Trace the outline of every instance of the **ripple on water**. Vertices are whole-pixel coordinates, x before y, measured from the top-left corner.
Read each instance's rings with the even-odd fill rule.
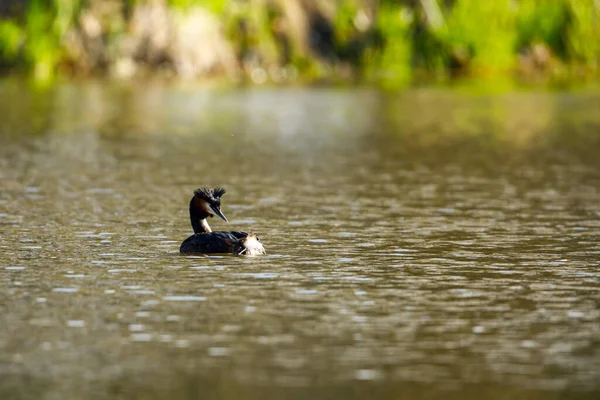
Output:
[[[382,373],[380,371],[371,369],[361,369],[354,372],[354,378],[358,380],[376,380],[381,378],[382,377]]]
[[[344,238],[351,238],[357,236],[357,233],[353,232],[338,232],[338,236]]]
[[[158,239],[156,240],[163,239],[167,239],[167,236],[163,235],[137,235],[139,236],[135,236],[135,238],[140,239]]]
[[[297,294],[300,294],[309,295],[318,293],[318,291],[313,289],[298,289],[294,292]]]
[[[149,333],[133,333],[130,335],[130,339],[135,342],[148,342],[152,341],[153,337],[153,335]]]
[[[120,287],[122,288],[120,289],[125,290],[137,290],[141,289],[141,286],[137,285],[125,285]]]
[[[472,328],[472,332],[476,334],[484,333],[485,331],[485,327],[481,326],[475,326]]]
[[[256,222],[256,220],[252,219],[238,219],[230,221],[230,222],[235,225],[248,225],[255,224]]]
[[[343,276],[341,279],[348,281],[365,282],[373,281],[376,279],[372,278],[363,276],[357,276],[354,275],[350,276]]]
[[[79,288],[67,287],[60,287],[58,288],[53,288],[52,290],[53,292],[62,293],[75,293],[79,291]]]
[[[219,347],[210,347],[207,352],[209,356],[214,357],[221,357],[228,356],[231,352],[229,348]]]
[[[143,301],[140,303],[140,307],[153,307],[157,306],[160,302],[160,301],[155,299],[152,299]]]
[[[130,332],[137,332],[144,331],[145,329],[145,325],[143,324],[130,324],[128,328]]]
[[[148,289],[140,289],[138,290],[134,290],[133,292],[134,294],[143,295],[154,295],[156,292],[154,290]]]
[[[162,300],[169,301],[183,302],[190,301],[195,301],[199,302],[207,300],[205,296],[185,295],[171,295],[169,296],[164,296]]]
[[[172,342],[173,338],[173,336],[169,334],[162,334],[160,335],[159,335],[158,339],[160,342],[167,343]]]
[[[583,318],[585,315],[585,313],[580,311],[573,310],[569,310],[566,315],[570,318],[575,319]]]
[[[268,272],[262,272],[258,273],[237,273],[231,274],[234,276],[249,277],[257,279],[273,279],[279,277],[279,274]]]

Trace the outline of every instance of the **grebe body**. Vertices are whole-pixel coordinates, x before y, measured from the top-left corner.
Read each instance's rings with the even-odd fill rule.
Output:
[[[221,197],[226,193],[225,189],[217,187],[213,189],[203,188],[196,190],[190,202],[190,206],[189,210],[191,223],[194,230],[194,234],[186,239],[180,246],[180,253],[199,253],[203,254],[218,253],[229,253],[239,255],[257,255],[266,254],[264,247],[258,238],[254,233],[250,233],[238,231],[221,231],[213,232],[207,222],[207,218],[217,215],[227,222],[227,218],[223,214],[220,209],[221,203],[220,204]]]

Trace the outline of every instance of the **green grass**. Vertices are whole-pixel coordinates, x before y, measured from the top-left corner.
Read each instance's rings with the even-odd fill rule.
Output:
[[[365,32],[355,23],[361,15],[364,2],[357,0],[337,0],[331,23],[334,30],[336,57],[327,61],[309,51],[295,35],[288,35],[288,52],[285,57],[277,30],[286,25],[285,12],[282,1],[169,0],[165,3],[171,10],[183,15],[197,7],[203,8],[221,20],[224,35],[240,57],[240,66],[250,57],[260,66],[266,69],[288,63],[294,66],[300,78],[339,77],[345,65],[355,71],[354,76],[385,85],[402,86],[424,75],[434,79],[447,79],[459,74],[474,77],[512,76],[519,66],[520,57],[539,44],[548,49],[558,68],[548,68],[547,75],[561,73],[561,79],[572,74],[580,79],[582,75],[597,80],[600,73],[600,3],[596,0],[433,0],[412,2],[401,0],[381,0],[374,20]],[[22,11],[0,20],[0,67],[2,71],[25,71],[37,80],[50,81],[64,70],[61,66],[70,63],[78,67],[66,49],[67,37],[80,29],[80,18],[84,12],[96,12],[89,8],[93,2],[84,0],[30,0]],[[148,0],[122,0],[113,11],[114,15],[103,15],[100,19],[105,37],[107,69],[120,58],[120,43],[126,42],[130,33],[128,22],[133,9]],[[441,10],[441,20],[434,23],[428,20],[428,12],[421,4],[427,4]]]
[[[600,68],[600,5],[597,1],[591,0],[565,0],[569,7],[571,21],[566,39],[567,44],[571,57],[574,61],[594,70],[596,73]]]
[[[17,60],[22,43],[24,39],[24,33],[22,28],[13,21],[9,20],[7,21],[0,21],[0,66],[9,66],[14,64]]]
[[[512,6],[512,0],[481,1],[477,0],[463,0],[456,3],[449,13],[447,20],[447,29],[442,35],[443,40],[447,43],[451,56],[461,60],[477,71],[490,72],[507,71],[515,66],[515,58],[514,45],[516,38],[514,26],[516,11]]]

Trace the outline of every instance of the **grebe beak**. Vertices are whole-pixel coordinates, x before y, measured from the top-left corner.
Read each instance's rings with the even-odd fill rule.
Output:
[[[228,222],[227,218],[225,216],[221,211],[220,208],[216,207],[210,206],[210,208],[214,214],[219,216],[220,217],[226,222]]]

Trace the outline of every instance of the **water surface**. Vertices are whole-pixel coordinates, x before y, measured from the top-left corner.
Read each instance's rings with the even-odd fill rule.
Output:
[[[154,85],[121,87],[107,83],[64,84],[46,91],[29,90],[21,82],[1,81],[0,90],[0,398],[63,399],[96,398],[280,398],[293,394],[300,398],[400,398],[507,399],[526,396],[544,398],[592,398],[600,393],[600,95],[593,93],[515,93],[492,96],[428,89],[386,94],[369,89],[247,89],[225,90]],[[179,256],[179,243],[191,233],[186,209],[193,190],[202,185],[222,185],[228,189],[222,207],[231,224],[211,219],[213,229],[254,230],[269,251],[266,257]]]

